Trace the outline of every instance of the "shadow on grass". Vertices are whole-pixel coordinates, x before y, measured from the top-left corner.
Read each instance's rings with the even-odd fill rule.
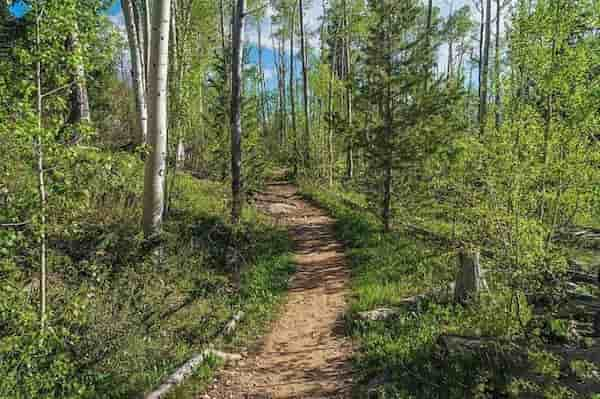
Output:
[[[259,334],[275,310],[279,300],[287,288],[287,281],[293,270],[290,257],[291,248],[286,232],[262,221],[250,212],[239,227],[228,224],[221,191],[215,183],[201,182],[185,178],[182,193],[174,202],[158,242],[160,250],[157,261],[154,244],[143,241],[138,225],[85,225],[75,234],[56,237],[52,244],[56,278],[60,283],[52,287],[51,304],[61,316],[50,323],[64,327],[69,339],[65,340],[70,361],[76,365],[77,377],[98,397],[117,399],[137,397],[155,386],[178,366],[209,343],[234,346],[245,344]],[[229,320],[239,309],[246,313],[237,335],[224,340],[218,338]],[[68,320],[70,303],[82,304],[85,317],[80,320]],[[228,266],[233,253],[243,270],[238,282],[234,284],[236,270]]]

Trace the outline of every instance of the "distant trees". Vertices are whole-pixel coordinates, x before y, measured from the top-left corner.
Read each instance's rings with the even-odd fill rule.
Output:
[[[134,0],[122,0],[121,5],[125,23],[129,46],[129,52],[131,64],[131,68],[132,84],[134,91],[138,123],[139,125],[139,138],[141,143],[145,143],[147,138],[147,129],[148,115],[146,99],[146,67],[145,58],[146,49],[144,45],[144,40],[150,36],[146,31],[147,26],[135,17],[146,10],[140,10]]]

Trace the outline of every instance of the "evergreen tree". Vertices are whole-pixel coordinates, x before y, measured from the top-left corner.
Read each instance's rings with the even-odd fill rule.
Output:
[[[368,42],[365,51],[365,75],[369,77],[368,82],[363,89],[363,95],[375,103],[376,115],[372,117],[368,129],[365,145],[368,152],[370,183],[375,188],[371,193],[371,201],[379,204],[378,208],[386,231],[391,229],[395,194],[401,195],[408,177],[415,172],[410,168],[418,168],[417,161],[423,153],[418,143],[424,141],[421,136],[425,131],[418,128],[427,120],[433,121],[436,115],[448,105],[449,98],[445,97],[437,84],[432,85],[427,92],[423,92],[423,83],[428,80],[432,80],[430,69],[423,67],[431,58],[423,30],[419,24],[424,11],[418,1],[407,1],[373,0],[369,2],[370,22]]]

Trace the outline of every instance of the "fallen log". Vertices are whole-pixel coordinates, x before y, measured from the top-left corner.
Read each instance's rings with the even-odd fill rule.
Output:
[[[490,365],[516,368],[526,368],[528,363],[527,356],[527,351],[515,343],[498,337],[482,337],[464,336],[449,334],[439,336],[437,343],[439,350],[438,354],[442,360],[447,361],[449,357],[465,355],[479,359]]]
[[[570,281],[577,283],[582,283],[598,285],[599,283],[599,276],[591,274],[576,270],[569,270],[567,273]]]
[[[559,241],[569,241],[577,243],[582,243],[586,245],[586,246],[597,247],[600,245],[600,229],[592,227],[573,227],[560,230],[554,234],[553,239]]]
[[[600,270],[600,265],[587,265],[584,263],[575,259],[568,259],[569,270],[567,272],[569,279],[574,282],[584,283],[598,285],[600,284],[600,275],[597,270]],[[590,272],[585,270],[590,269],[597,271],[595,272]]]
[[[180,384],[193,373],[194,369],[210,358],[216,358],[226,363],[235,362],[241,360],[242,356],[238,354],[231,354],[212,349],[206,349],[199,354],[194,356],[180,367],[172,374],[155,390],[145,396],[145,399],[162,399],[171,389]],[[238,311],[225,326],[222,331],[224,336],[231,335],[244,315],[244,311]]]
[[[0,223],[0,228],[4,228],[9,229],[9,228],[18,229],[27,225],[32,221],[28,220],[26,221],[21,222],[5,223]]]
[[[358,319],[366,321],[383,321],[395,318],[402,312],[398,309],[386,308],[380,308],[369,311],[359,312],[357,315]]]
[[[357,319],[367,321],[383,321],[395,318],[403,311],[420,311],[424,302],[431,301],[438,303],[446,303],[450,302],[455,288],[455,283],[451,282],[447,286],[435,289],[430,292],[401,299],[394,308],[384,307],[357,313]]]
[[[207,349],[198,355],[193,357],[189,360],[166,379],[167,380],[154,391],[145,396],[145,399],[159,399],[164,398],[167,393],[173,388],[185,380],[188,376],[192,374],[195,368],[197,367],[209,358],[213,357],[221,360],[225,362],[233,362],[241,360],[243,356],[236,354],[230,354],[211,349]]]

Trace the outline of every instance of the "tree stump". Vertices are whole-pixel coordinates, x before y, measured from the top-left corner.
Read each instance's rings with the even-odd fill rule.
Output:
[[[485,285],[483,281],[480,264],[480,252],[477,250],[471,250],[461,249],[458,254],[458,272],[456,277],[455,292],[455,302],[464,303],[469,299],[477,296],[478,294]]]

